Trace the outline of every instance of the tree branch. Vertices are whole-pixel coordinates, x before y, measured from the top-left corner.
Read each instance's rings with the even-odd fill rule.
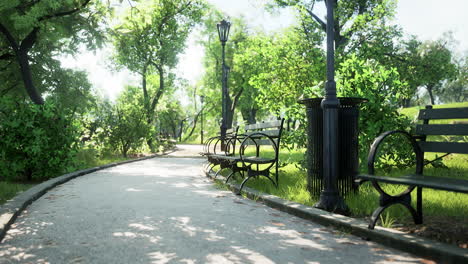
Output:
[[[308,14],[318,23],[319,23],[321,27],[325,32],[326,30],[326,23],[322,20],[316,15],[311,11],[313,10],[305,9]]]
[[[39,27],[35,27],[25,38],[21,43],[19,48],[20,50],[20,51],[28,53],[35,43],[37,39],[37,34],[39,30]]]
[[[71,10],[66,11],[44,16],[38,19],[38,21],[43,21],[48,19],[70,15],[79,11],[88,5],[91,0],[85,0],[85,2],[78,7],[75,8]]]
[[[17,41],[14,38],[7,28],[1,23],[0,24],[0,32],[4,35],[8,42],[10,46],[15,52],[15,53],[18,52],[19,49]]]

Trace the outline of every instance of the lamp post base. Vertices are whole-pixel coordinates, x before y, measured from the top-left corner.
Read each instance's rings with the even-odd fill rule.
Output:
[[[314,205],[315,208],[318,208],[326,211],[343,215],[349,215],[350,213],[348,206],[346,205],[344,201],[339,195],[337,192],[323,191],[322,192],[319,201],[315,204]]]

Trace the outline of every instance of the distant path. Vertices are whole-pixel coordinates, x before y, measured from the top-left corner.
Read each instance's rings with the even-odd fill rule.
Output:
[[[168,155],[168,156],[173,157],[203,157],[198,153],[202,152],[203,147],[202,145],[194,144],[177,144],[174,151],[171,151]]]
[[[420,263],[420,259],[399,251],[385,248],[377,244],[295,217],[233,194],[229,191],[219,190],[200,172],[202,159],[172,157],[174,158],[155,158],[110,168],[77,178],[55,188],[32,204],[18,219],[9,231],[0,247],[0,263],[237,263]],[[181,147],[182,151],[194,151],[192,147]]]

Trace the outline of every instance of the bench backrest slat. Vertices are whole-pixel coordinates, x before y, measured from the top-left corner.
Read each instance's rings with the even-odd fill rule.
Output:
[[[256,130],[274,128],[281,128],[282,124],[282,120],[276,120],[274,121],[266,122],[253,124],[247,125],[245,127],[245,131]]]
[[[453,153],[468,154],[468,143],[450,142],[426,142],[422,141],[418,143],[420,147],[423,152],[434,152],[449,153]]]
[[[420,135],[468,135],[468,124],[423,124],[421,125],[417,125],[416,128],[416,133]]]
[[[226,130],[226,135],[233,135],[237,134],[239,127],[237,126],[235,127],[233,127]]]
[[[269,130],[259,131],[250,131],[243,133],[246,135],[252,135],[256,133],[259,133],[267,135],[273,138],[276,138],[280,136],[281,130],[277,129],[273,130]]]
[[[420,110],[419,114],[418,119],[422,120],[431,119],[468,119],[468,107],[464,107],[462,108],[450,108],[428,109],[424,109]]]
[[[265,135],[271,137],[275,145],[278,146],[281,136],[283,128],[284,119],[280,119],[282,120],[277,120],[266,122],[247,125],[245,127],[245,132],[242,134],[248,136],[253,135],[254,138],[256,133],[260,133],[264,135],[258,135],[258,138],[254,140],[248,140],[244,142],[244,146],[251,145],[255,145],[259,146],[272,145],[272,141],[267,137]]]

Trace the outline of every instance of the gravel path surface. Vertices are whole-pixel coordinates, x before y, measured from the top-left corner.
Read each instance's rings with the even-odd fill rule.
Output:
[[[357,237],[298,218],[235,195],[228,191],[218,189],[201,172],[202,159],[172,157],[174,158],[156,158],[110,168],[77,178],[55,188],[33,203],[17,220],[0,245],[0,263],[420,263],[422,259],[370,242],[364,241]]]

